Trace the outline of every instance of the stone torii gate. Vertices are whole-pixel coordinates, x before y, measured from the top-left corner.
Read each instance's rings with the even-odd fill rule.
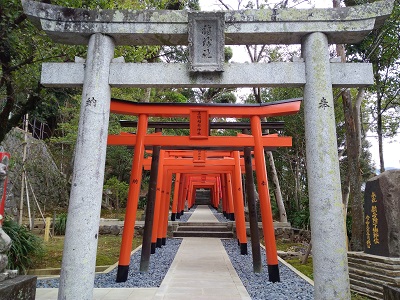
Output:
[[[330,62],[328,44],[358,43],[373,29],[379,27],[390,14],[393,6],[393,0],[383,1],[348,8],[299,10],[295,9],[249,10],[208,13],[181,11],[169,11],[95,10],[73,9],[26,0],[22,0],[24,11],[34,24],[45,31],[53,40],[60,43],[88,45],[86,62],[66,63],[43,63],[41,83],[46,86],[59,87],[83,87],[81,111],[67,227],[60,282],[59,299],[91,299],[93,294],[93,284],[103,181],[109,114],[111,87],[304,87],[304,101],[307,165],[310,202],[310,216],[312,235],[315,288],[314,297],[318,299],[350,299],[345,233],[341,200],[341,193],[333,103],[332,87],[355,87],[373,84],[372,64],[345,64]],[[236,45],[247,44],[302,44],[302,57],[290,63],[248,64],[224,64],[222,58],[224,39],[226,44]],[[114,59],[114,46],[119,45],[189,45],[190,51],[200,54],[193,57],[189,65],[160,63],[144,64],[124,63],[123,59]],[[205,29],[203,37],[200,28]]]

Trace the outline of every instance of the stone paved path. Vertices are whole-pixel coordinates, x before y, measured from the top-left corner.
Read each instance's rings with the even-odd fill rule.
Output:
[[[94,289],[94,299],[99,300],[111,300],[115,299],[122,300],[145,300],[149,299],[164,300],[172,299],[177,300],[184,299],[203,300],[234,300],[245,299],[250,300],[250,297],[235,271],[219,238],[183,238],[183,241],[173,262],[167,274],[159,288],[146,288]],[[219,222],[208,207],[200,204],[189,219],[189,222]],[[36,296],[36,300],[52,300],[57,299],[58,289],[37,289]]]

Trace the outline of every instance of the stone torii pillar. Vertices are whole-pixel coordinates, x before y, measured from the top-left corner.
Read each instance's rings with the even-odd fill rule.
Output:
[[[350,299],[349,281],[348,270],[346,243],[346,235],[342,205],[340,173],[338,161],[335,117],[333,100],[332,85],[329,62],[328,38],[325,34],[318,32],[310,34],[303,38],[302,50],[306,71],[306,84],[304,88],[304,102],[307,172],[308,178],[310,218],[313,247],[313,258],[315,281],[314,298],[319,299]],[[335,260],[326,259],[334,256]]]
[[[101,202],[104,174],[110,106],[111,89],[109,83],[109,67],[114,55],[114,42],[112,38],[106,35],[97,33],[90,36],[89,41],[84,80],[78,134],[75,151],[74,169],[69,204],[59,289],[58,299],[93,299],[93,293],[93,284],[95,275],[96,257],[100,219]]]

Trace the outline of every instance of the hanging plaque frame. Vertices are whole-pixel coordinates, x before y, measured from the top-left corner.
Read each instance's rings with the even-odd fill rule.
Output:
[[[188,36],[189,54],[189,71],[194,72],[222,72],[224,69],[224,52],[225,40],[224,36],[225,18],[225,12],[188,12],[188,18],[189,24],[188,28],[189,38]]]

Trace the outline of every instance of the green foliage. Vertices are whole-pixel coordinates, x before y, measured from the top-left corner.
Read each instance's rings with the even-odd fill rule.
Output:
[[[96,266],[100,266],[111,265],[117,262],[119,258],[120,248],[122,237],[121,235],[116,236],[112,235],[99,235],[98,239],[98,243],[96,259]],[[48,242],[44,243],[45,255],[40,259],[35,259],[35,264],[31,267],[37,269],[56,268],[61,268],[62,258],[63,254],[64,240],[64,236],[58,236],[51,238]],[[140,245],[142,240],[141,237],[134,237],[132,241],[132,249],[136,249]]]
[[[400,61],[400,41],[399,37],[400,27],[400,0],[394,0],[394,8],[390,17],[381,27],[371,32],[361,43],[354,45],[347,45],[346,48],[349,60],[359,62],[359,61],[372,63],[375,83],[367,89],[371,93],[366,108],[366,115],[370,118],[366,121],[369,122],[369,129],[377,133],[378,137],[383,138],[389,138],[398,134],[400,113],[400,71],[399,67]],[[368,2],[364,0],[353,0],[346,4],[352,5]],[[380,166],[382,172],[384,166]]]
[[[65,235],[67,219],[68,216],[67,213],[62,213],[56,218],[54,226],[54,231],[56,235]]]
[[[126,147],[120,146],[107,146],[106,165],[106,178],[110,178],[115,177],[118,181],[129,182],[129,178],[132,165],[132,161],[133,153],[132,149]]]
[[[39,85],[40,77],[40,66],[42,62],[49,61],[73,61],[75,55],[82,56],[85,51],[85,47],[81,47],[60,45],[55,45],[43,32],[36,29],[23,13],[22,9],[21,2],[17,0],[1,1],[0,18],[0,63],[1,68],[0,101],[0,142],[4,139],[5,134],[14,126],[18,125],[22,117],[25,113],[30,112],[32,116],[42,121],[54,116],[57,110],[57,105],[61,100],[56,97],[53,89],[44,89]],[[77,93],[71,90],[66,93]]]
[[[309,229],[310,221],[310,216],[308,207],[297,211],[291,211],[288,215],[288,220],[294,228],[307,229]]]
[[[125,207],[127,199],[128,194],[129,184],[125,182],[121,181],[120,181],[114,176],[109,179],[108,179],[104,185],[103,189],[104,191],[109,190],[112,192],[111,197],[110,197],[113,202],[113,206],[117,208],[121,207]]]
[[[138,208],[140,209],[144,209],[147,203],[147,197],[145,196],[141,196],[140,198],[139,196]]]
[[[306,264],[301,264],[300,260],[297,258],[291,259],[287,259],[286,261],[299,271],[308,277],[313,280],[313,264],[311,256],[310,258],[309,256],[308,261]]]
[[[44,254],[43,246],[42,241],[25,227],[20,225],[16,222],[8,218],[6,218],[3,223],[3,229],[12,240],[12,245],[10,249],[7,254],[8,256],[8,264],[7,268],[12,269],[17,269],[24,274],[28,269],[32,267],[34,259],[41,258]]]
[[[304,245],[300,243],[292,242],[280,239],[276,239],[276,247],[278,251],[285,251],[285,252],[289,250],[290,248],[295,247],[304,247]]]

